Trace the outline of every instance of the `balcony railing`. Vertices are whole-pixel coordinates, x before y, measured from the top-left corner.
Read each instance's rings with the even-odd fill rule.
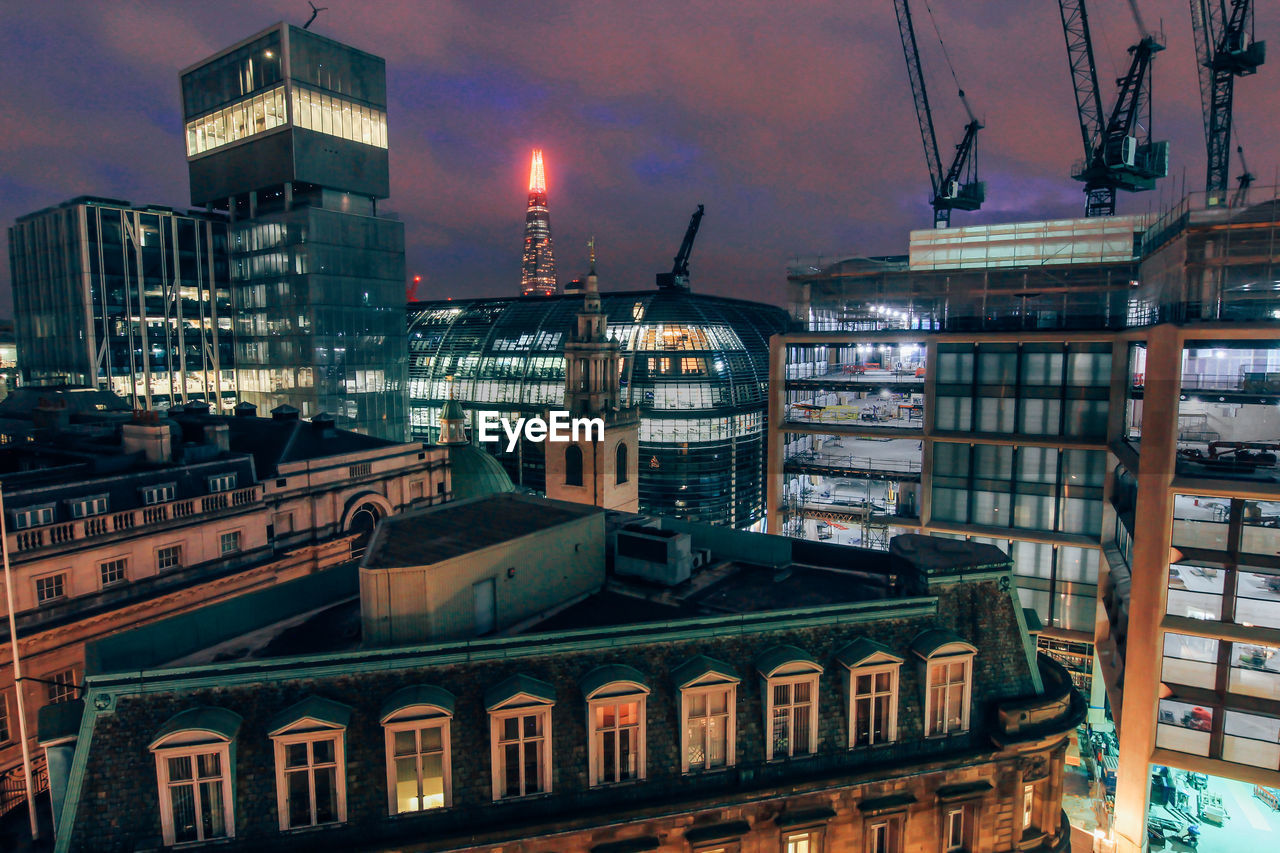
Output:
[[[166,523],[172,520],[190,517],[198,512],[207,513],[248,506],[258,502],[261,497],[258,486],[150,506],[17,531],[9,535],[9,548],[16,554],[129,531],[137,528]]]

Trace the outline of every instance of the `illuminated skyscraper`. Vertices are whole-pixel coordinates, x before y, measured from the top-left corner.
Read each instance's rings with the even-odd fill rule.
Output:
[[[534,149],[532,156],[522,269],[521,295],[551,295],[556,293],[557,287],[542,149]]]

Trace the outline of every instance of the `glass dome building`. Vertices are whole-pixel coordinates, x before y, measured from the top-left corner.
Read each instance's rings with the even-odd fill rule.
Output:
[[[641,409],[639,498],[642,511],[743,528],[763,519],[769,336],[786,330],[787,314],[780,307],[671,289],[601,294],[611,336],[620,341],[625,356],[622,392]],[[513,419],[563,407],[564,381],[563,345],[583,304],[581,294],[567,293],[561,296],[438,301],[410,304],[408,317],[411,433],[414,440],[437,440],[441,409],[452,393],[465,409],[473,441],[477,435],[477,412],[488,411]],[[546,487],[542,445],[524,440],[509,454],[504,441],[486,446],[502,462],[515,484],[540,491]]]

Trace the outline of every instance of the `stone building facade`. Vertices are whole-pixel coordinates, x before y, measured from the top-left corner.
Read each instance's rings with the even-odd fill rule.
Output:
[[[0,414],[0,432],[8,438],[0,471],[29,736],[33,742],[39,708],[79,697],[84,680],[86,642],[295,579],[357,559],[377,520],[408,508],[442,502],[449,496],[445,451],[383,440],[339,430],[321,417],[307,424],[285,409],[268,418],[256,418],[253,406],[242,406],[235,416],[211,415],[203,403],[170,409],[166,417],[133,414],[108,392],[37,389],[10,397]],[[23,798],[19,714],[7,625],[0,624],[0,813],[20,804]],[[43,787],[43,767],[36,766],[38,786]]]

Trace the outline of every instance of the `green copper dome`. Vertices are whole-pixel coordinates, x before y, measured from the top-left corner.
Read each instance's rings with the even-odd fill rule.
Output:
[[[471,444],[448,444],[453,500],[463,500],[487,496],[498,493],[513,492],[515,488],[509,476],[499,461],[489,453]]]

